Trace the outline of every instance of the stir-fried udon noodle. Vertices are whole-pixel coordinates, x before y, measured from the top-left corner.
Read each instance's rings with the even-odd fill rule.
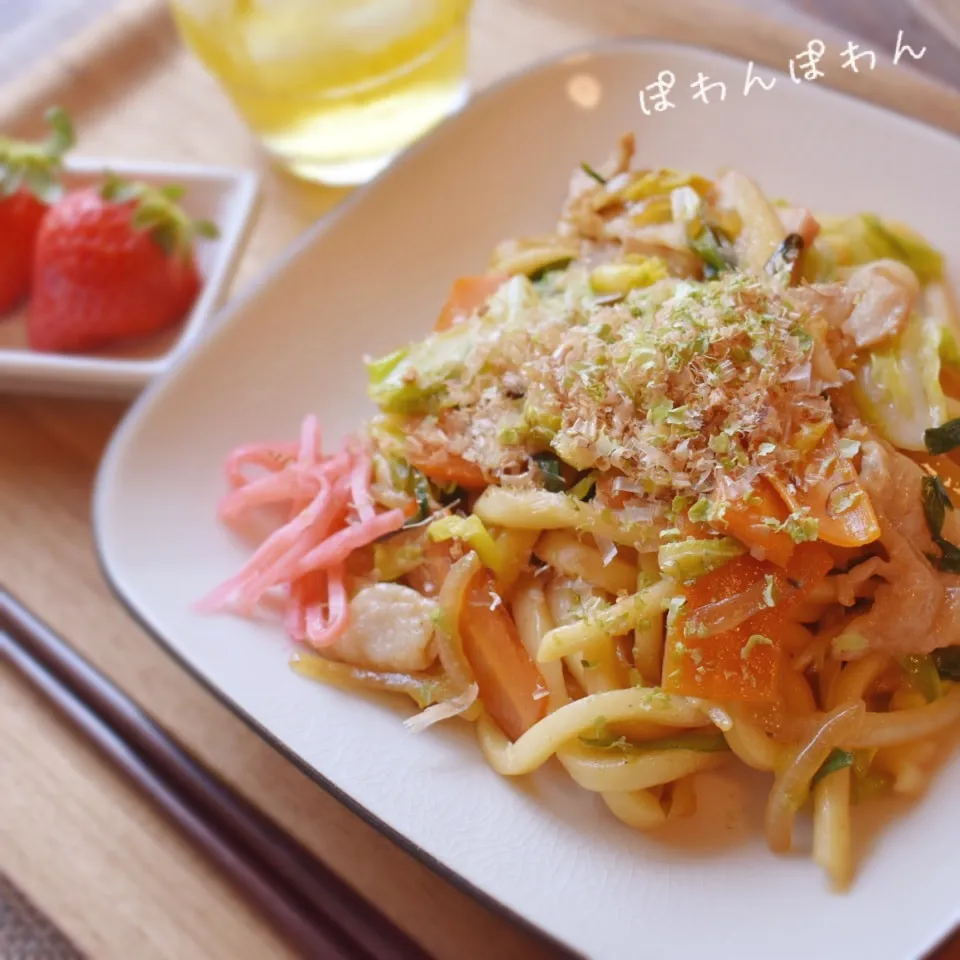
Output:
[[[830,219],[768,198],[739,171],[711,180],[670,170],[632,169],[633,141],[627,136],[606,166],[577,168],[555,232],[500,245],[488,274],[458,279],[428,338],[368,363],[369,391],[381,413],[337,450],[324,449],[316,418],[305,419],[298,441],[245,446],[230,455],[221,518],[231,523],[256,510],[276,517],[274,528],[238,574],[206,598],[205,607],[250,615],[272,609],[300,648],[295,669],[333,684],[407,694],[421,710],[405,722],[417,731],[454,716],[474,723],[484,756],[503,776],[523,776],[555,758],[580,788],[597,793],[614,817],[646,831],[696,810],[695,775],[725,763],[743,763],[772,777],[764,828],[773,851],[789,850],[795,817],[808,804],[813,816],[813,855],[840,888],[852,879],[851,810],[876,794],[922,792],[944,735],[960,716],[960,514],[953,508],[960,472],[960,358],[957,318],[939,254],[908,228],[870,214]]]

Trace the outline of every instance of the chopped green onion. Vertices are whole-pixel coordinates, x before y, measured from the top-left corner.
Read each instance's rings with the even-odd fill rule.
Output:
[[[854,753],[838,748],[834,748],[814,776],[810,786],[815,786],[822,780],[829,775],[845,768],[852,767],[854,763]]]
[[[594,748],[616,750],[629,753],[641,753],[670,750],[687,750],[706,753],[726,751],[730,749],[723,734],[704,734],[692,732],[674,736],[642,741],[633,741],[623,737],[614,738],[608,735],[594,738],[578,737],[581,743]]]
[[[939,569],[948,572],[960,572],[960,548],[946,540],[942,536],[942,530],[945,520],[946,510],[952,510],[953,506],[948,491],[938,476],[923,476],[922,481],[922,497],[924,513],[932,538],[941,551],[940,555],[927,555],[930,562]]]
[[[730,244],[719,229],[706,224],[698,234],[687,241],[691,250],[698,255],[705,265],[704,274],[705,279],[713,279],[719,274],[733,267],[733,259]]]
[[[913,654],[905,656],[900,659],[900,665],[908,675],[913,686],[929,703],[937,700],[941,695],[940,677],[936,663],[931,656]]]
[[[410,474],[412,479],[412,491],[418,506],[417,514],[408,520],[405,525],[417,524],[423,521],[430,515],[430,485],[425,475],[415,468],[411,468]]]
[[[927,555],[930,562],[940,571],[952,573],[960,573],[960,548],[946,540],[940,539],[937,544],[941,551],[941,556],[931,555]]]
[[[562,475],[562,468],[560,460],[553,453],[539,453],[530,458],[535,462],[541,474],[544,489],[552,493],[564,492],[567,488],[567,484]]]
[[[935,455],[939,455],[948,453],[960,446],[960,418],[955,418],[937,427],[928,428],[924,432],[924,442],[928,452]]]
[[[592,498],[596,490],[597,475],[596,471],[591,471],[580,479],[571,487],[569,492],[571,496],[578,500],[586,501]]]
[[[789,282],[792,278],[798,262],[805,245],[803,237],[797,234],[790,234],[780,243],[766,264],[766,272],[775,279]]]
[[[528,274],[530,280],[535,283],[541,281],[550,272],[562,269],[570,264],[574,258],[572,255],[559,255],[547,260],[541,265],[529,271]]]
[[[953,505],[946,488],[939,476],[923,476],[922,481],[922,496],[924,512],[931,535],[936,540],[940,539],[947,509],[953,510]]]
[[[581,163],[581,169],[589,176],[601,185],[606,185],[608,180],[597,171],[588,163],[585,161]]]

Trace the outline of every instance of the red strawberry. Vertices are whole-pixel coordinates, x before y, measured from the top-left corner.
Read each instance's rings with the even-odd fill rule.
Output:
[[[35,239],[48,204],[58,197],[60,190],[58,178],[63,155],[72,145],[74,140],[72,128],[67,117],[61,110],[51,109],[46,115],[53,132],[45,143],[37,144],[0,138],[0,314],[6,313],[29,294]]]
[[[28,342],[33,349],[62,352],[88,350],[116,340],[148,336],[183,319],[201,287],[192,247],[197,236],[216,236],[216,229],[211,223],[191,221],[177,204],[183,191],[176,187],[152,188],[142,184],[123,183],[112,176],[101,190],[91,188],[69,193],[49,210],[35,244],[34,289],[27,325]]]

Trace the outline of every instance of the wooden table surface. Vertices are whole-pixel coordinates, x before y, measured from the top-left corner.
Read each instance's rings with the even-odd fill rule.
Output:
[[[284,760],[173,663],[127,616],[105,588],[93,553],[89,504],[98,461],[124,410],[122,404],[0,397],[0,582],[12,589],[196,752],[410,931],[436,956],[446,958],[537,958],[547,954],[534,940],[451,887],[350,813]],[[0,866],[89,955],[99,958],[251,958],[288,956],[288,949],[179,836],[14,676],[0,669]],[[811,32],[773,21],[716,0],[593,0],[477,0],[473,29],[473,80],[477,87],[544,55],[609,35],[638,34],[696,42],[779,67],[807,44]],[[142,110],[122,118],[126,130],[138,130],[137,151],[159,158],[264,165],[228,105],[192,59],[179,49],[171,25],[155,0],[131,0],[109,29],[137,34],[137,43],[163,50],[172,64],[163,77],[143,79]],[[342,195],[269,173],[260,221],[241,269],[241,284]],[[867,77],[832,70],[829,82],[960,133],[960,94],[937,87],[906,69],[883,66]],[[797,0],[807,15],[843,8],[842,35],[868,27],[888,45],[901,25],[888,2]],[[81,68],[86,38],[43,67],[76,72],[70,94],[75,106],[96,95],[108,103],[113,71]],[[89,153],[131,153],[116,117],[100,117],[87,142]],[[0,88],[0,129],[16,102],[44,96],[43,74]],[[204,135],[205,123],[182,129],[172,120],[199,111],[218,135]],[[750,5],[785,6],[787,0],[743,0]],[[960,944],[943,955],[960,959]]]

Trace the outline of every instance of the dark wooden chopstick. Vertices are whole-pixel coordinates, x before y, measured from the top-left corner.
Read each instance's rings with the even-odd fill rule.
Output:
[[[304,956],[348,960],[423,960],[425,952],[307,850],[203,767],[149,716],[9,593],[0,588],[0,658],[9,663],[86,735],[104,755],[131,778],[236,884]]]

